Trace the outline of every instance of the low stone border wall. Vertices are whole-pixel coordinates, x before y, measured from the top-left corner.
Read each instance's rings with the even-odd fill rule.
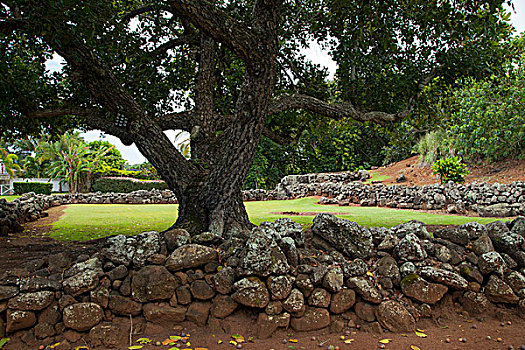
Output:
[[[446,185],[409,186],[397,185],[392,186],[378,185],[366,185],[359,181],[369,179],[369,175],[365,170],[358,172],[349,172],[325,174],[292,175],[284,177],[274,190],[269,191],[260,189],[243,191],[243,199],[247,201],[282,200],[313,196],[324,196],[319,203],[346,205],[352,203],[364,206],[378,206],[403,209],[446,210],[451,213],[464,213],[472,210],[481,216],[494,217],[511,217],[525,214],[525,182],[514,182],[510,184],[497,184],[475,183],[460,185],[451,183]],[[21,230],[23,223],[36,220],[44,215],[46,210],[54,206],[69,204],[173,204],[178,202],[171,190],[141,190],[129,193],[96,193],[55,195],[48,196],[44,195],[27,194],[11,202],[0,199],[0,236]]]
[[[484,226],[476,222],[436,231],[432,239],[421,222],[412,222],[389,228],[366,228],[328,214],[318,214],[310,231],[303,232],[301,226],[286,218],[262,225],[249,232],[241,232],[225,241],[209,232],[193,237],[183,230],[172,230],[164,233],[150,232],[131,237],[115,236],[102,241],[103,247],[96,255],[74,257],[64,253],[29,262],[23,267],[0,272],[0,337],[10,335],[13,348],[30,348],[40,344],[62,343],[60,349],[71,349],[87,340],[90,346],[104,349],[119,348],[128,343],[130,317],[137,332],[147,330],[148,325],[159,325],[170,328],[184,321],[210,327],[210,331],[219,334],[235,315],[246,310],[257,314],[258,338],[269,337],[276,329],[290,327],[295,331],[312,331],[329,327],[334,333],[359,328],[364,331],[408,332],[414,330],[420,318],[438,319],[443,311],[467,313],[471,317],[525,312],[525,218],[521,217],[509,223],[496,222]]]
[[[19,198],[9,202],[4,199],[0,199],[0,236],[5,235],[9,232],[16,232],[22,230],[22,224],[27,222],[34,221],[46,215],[45,211],[52,207],[70,204],[177,204],[177,199],[171,190],[140,190],[129,193],[87,193],[56,195],[37,195],[33,193],[29,193],[25,194]]]
[[[321,204],[333,204],[346,205],[352,203],[364,206],[376,206],[405,209],[442,210],[447,210],[452,213],[463,213],[467,211],[473,211],[482,216],[497,217],[504,217],[525,215],[525,182],[514,182],[510,184],[498,184],[474,183],[463,185],[451,183],[444,185],[437,184],[422,186],[412,186],[396,185],[392,186],[378,185],[366,185],[360,182],[350,181],[352,182],[337,181],[322,174],[313,174],[318,176],[305,175],[284,177],[274,190],[270,191],[260,190],[245,191],[244,196],[246,200],[283,199],[299,198],[310,196],[323,196]]]

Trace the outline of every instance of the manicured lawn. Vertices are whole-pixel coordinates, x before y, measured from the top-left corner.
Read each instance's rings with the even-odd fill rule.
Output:
[[[374,181],[384,181],[389,179],[390,177],[391,176],[383,175],[379,175],[372,171],[370,172],[369,172],[371,177],[363,183],[366,184],[370,184]]]
[[[142,232],[149,231],[161,231],[166,229],[172,225],[175,221],[177,216],[177,205],[150,204],[146,205],[116,204],[110,205],[75,204],[77,205],[70,205],[65,209],[65,213],[53,226],[50,236],[59,240],[89,240],[117,234],[132,235]]]
[[[88,240],[116,234],[132,235],[146,231],[158,231],[165,230],[175,222],[177,214],[177,205],[80,205],[71,205],[65,210],[65,214],[54,225],[54,229],[51,233],[52,237],[61,240]],[[490,218],[478,218],[448,215],[440,215],[413,211],[371,207],[346,207],[318,205],[316,198],[302,198],[297,200],[246,202],[246,208],[253,224],[259,224],[264,221],[273,221],[278,218],[289,217],[305,226],[311,226],[314,215],[304,216],[284,215],[276,213],[283,212],[331,212],[344,213],[340,217],[367,226],[384,226],[389,227],[412,220],[419,220],[429,224],[438,224],[442,225],[459,224],[475,221],[485,224],[497,220]]]
[[[7,195],[5,196],[0,196],[0,199],[6,199],[8,201],[12,201],[17,198],[22,197],[18,195]]]

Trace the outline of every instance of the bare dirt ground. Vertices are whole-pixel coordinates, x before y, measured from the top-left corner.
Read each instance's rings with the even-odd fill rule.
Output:
[[[504,309],[500,309],[497,317],[484,320],[477,320],[454,310],[454,306],[450,303],[437,311],[443,313],[439,318],[420,320],[417,325],[419,336],[414,332],[396,334],[388,332],[376,333],[368,333],[356,327],[337,332],[331,332],[329,328],[317,331],[295,333],[292,329],[280,329],[267,339],[257,339],[256,313],[238,312],[217,327],[200,327],[188,322],[175,325],[172,329],[151,324],[145,325],[134,321],[132,341],[130,344],[127,336],[120,349],[127,349],[131,345],[138,345],[137,340],[145,337],[152,342],[143,346],[142,350],[167,349],[206,350],[235,349],[235,348],[264,350],[315,349],[325,349],[329,350],[348,349],[436,350],[509,349],[525,349],[525,320],[509,313]],[[91,346],[87,336],[70,343],[72,349],[85,344],[90,350],[103,350],[104,347]],[[181,336],[186,337],[182,343],[162,346],[156,345],[157,342],[161,343],[171,336]],[[126,335],[130,329],[129,319],[121,318],[113,322]],[[7,345],[6,350],[29,349],[16,337]],[[48,339],[43,345],[55,344],[63,338]],[[229,342],[238,340],[237,334],[245,339],[239,346]],[[380,343],[389,340],[386,344]]]
[[[0,271],[13,268],[19,267],[45,257],[51,254],[59,253],[65,251],[72,251],[74,255],[89,254],[96,251],[97,241],[81,242],[67,242],[63,243],[55,240],[46,235],[52,228],[52,224],[63,215],[66,206],[62,206],[52,208],[48,210],[48,216],[40,219],[34,222],[26,223],[23,232],[11,233],[6,237],[0,237]]]
[[[476,182],[503,183],[507,184],[516,181],[525,181],[525,159],[523,160],[509,160],[493,164],[485,164],[469,167],[469,174],[466,179],[466,183]],[[389,179],[380,182],[387,185],[393,184],[397,184],[396,179],[403,173],[408,180],[402,184],[409,185],[425,185],[439,183],[439,179],[435,176],[432,176],[432,170],[429,166],[421,165],[420,156],[418,155],[402,161],[383,167],[373,170],[373,173],[384,176],[389,176]]]

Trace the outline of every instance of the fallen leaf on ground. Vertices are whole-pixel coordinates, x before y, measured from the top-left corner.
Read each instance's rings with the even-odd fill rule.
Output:
[[[424,338],[428,337],[427,336],[427,334],[423,333],[424,332],[414,331],[416,335],[416,336]]]
[[[412,345],[410,346],[411,350],[421,350],[418,346],[414,345]]]
[[[0,339],[0,349],[6,344],[10,341],[10,338],[4,338]]]
[[[233,334],[231,337],[234,339],[239,343],[241,343],[245,341],[244,337],[241,335],[237,334]]]
[[[175,344],[175,340],[173,340],[168,338],[164,340],[164,342],[163,340],[161,344],[165,346],[166,345],[171,345]]]
[[[378,343],[387,344],[389,343],[393,340],[391,339],[382,339],[378,341],[380,342]]]

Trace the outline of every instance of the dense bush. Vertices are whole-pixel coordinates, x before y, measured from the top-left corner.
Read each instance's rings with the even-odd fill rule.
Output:
[[[102,177],[94,182],[92,187],[92,191],[123,193],[127,193],[138,190],[147,190],[158,189],[162,190],[167,188],[165,181],[155,180],[150,181],[144,180],[139,180],[131,178],[115,177]]]
[[[444,184],[450,181],[457,183],[462,183],[466,180],[463,178],[469,174],[468,170],[466,168],[466,164],[464,164],[460,157],[455,156],[453,157],[445,158],[436,160],[432,167],[433,171],[433,175],[438,175],[441,183]]]
[[[53,187],[52,183],[32,182],[14,182],[13,185],[15,193],[19,195],[30,192],[33,192],[37,194],[43,194],[50,195]]]
[[[452,114],[452,124],[448,131],[453,147],[459,155],[470,162],[482,160],[495,161],[511,157],[525,157],[525,116],[523,112],[525,108],[525,77],[522,70],[515,70],[510,72],[508,76],[494,77],[486,81],[478,81],[470,80],[465,88],[455,92],[456,111]]]

